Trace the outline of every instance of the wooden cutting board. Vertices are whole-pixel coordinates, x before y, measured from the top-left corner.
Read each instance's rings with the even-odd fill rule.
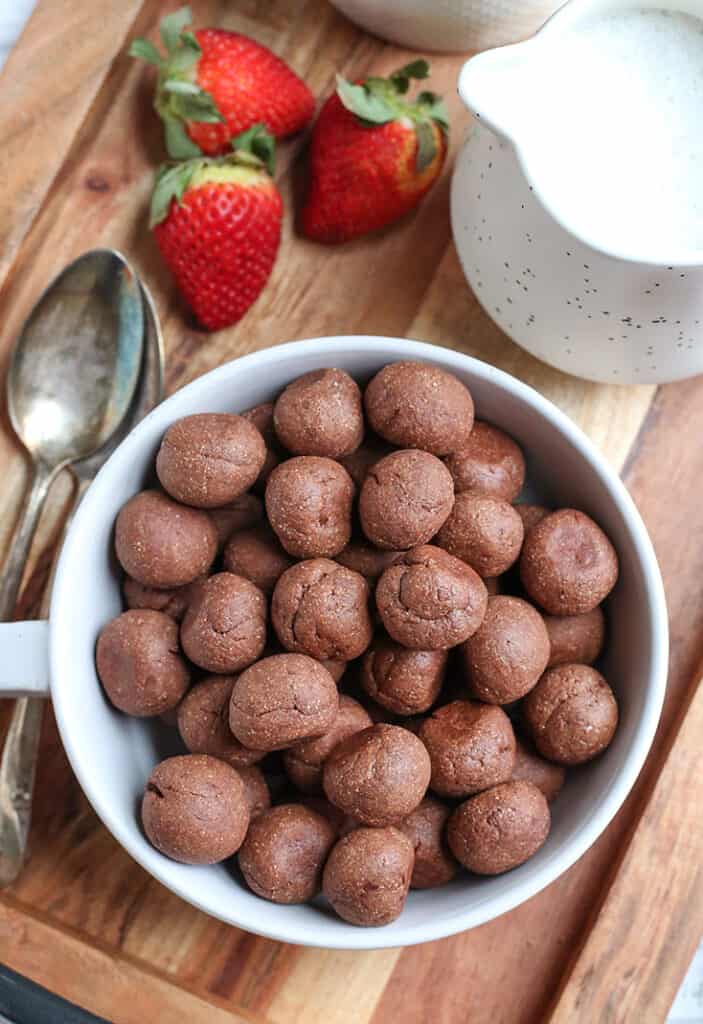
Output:
[[[343,952],[289,947],[221,925],[178,900],[130,860],[97,820],[71,774],[49,712],[43,740],[29,862],[17,885],[0,896],[0,960],[90,1010],[117,1022],[246,1021],[315,1024],[517,1022],[544,1019],[552,1006],[557,1021],[656,1021],[663,1019],[699,937],[701,920],[687,908],[703,905],[700,828],[695,828],[694,712],[700,722],[700,701],[691,700],[693,671],[702,653],[703,503],[697,498],[703,469],[703,382],[630,389],[585,383],[551,370],[519,350],[484,315],[464,282],[451,239],[447,192],[453,157],[470,123],[454,92],[461,57],[434,57],[432,87],[447,96],[452,120],[452,153],[443,179],[416,214],[383,235],[331,250],[296,237],[292,214],[303,168],[304,138],[280,146],[277,177],[288,209],[281,253],[266,292],[238,326],[211,336],[200,332],[184,311],[144,226],[153,168],[162,157],[161,134],[150,108],[149,73],[125,56],[127,39],[154,32],[163,13],[177,5],[148,0],[42,0],[0,77],[3,98],[0,216],[0,376],[19,326],[40,290],[62,265],[89,247],[107,245],[125,250],[153,288],[164,326],[170,391],[235,355],[296,338],[359,332],[415,337],[478,355],[537,387],[577,420],[625,478],[653,536],[664,574],[672,621],[673,665],[661,730],[636,790],[599,842],[560,881],[510,914],[468,933],[405,951]],[[195,0],[195,21],[244,31],[275,49],[304,77],[319,98],[329,93],[336,70],[352,76],[389,71],[413,56],[358,31],[323,0]],[[70,491],[68,477],[57,482],[28,568],[21,612],[29,615],[38,604]],[[4,418],[0,435],[0,557],[4,554],[26,482],[26,466]],[[636,913],[651,884],[658,898]],[[653,887],[665,872],[667,885]]]

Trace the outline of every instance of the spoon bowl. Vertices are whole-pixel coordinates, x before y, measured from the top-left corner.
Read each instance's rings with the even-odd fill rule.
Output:
[[[31,455],[56,468],[75,460],[85,458],[102,447],[123,420],[133,398],[141,365],[144,329],[144,314],[139,283],[130,267],[118,253],[110,250],[95,250],[84,254],[62,271],[43,293],[26,321],[12,355],[7,382],[8,411],[13,428]]]

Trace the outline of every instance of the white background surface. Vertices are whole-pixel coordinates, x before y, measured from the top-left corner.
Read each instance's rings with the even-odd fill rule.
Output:
[[[703,1024],[703,945],[695,957],[685,981],[672,1008],[669,1020],[670,1024]],[[24,24],[33,9],[35,0],[0,0],[0,68],[10,49],[19,35]]]

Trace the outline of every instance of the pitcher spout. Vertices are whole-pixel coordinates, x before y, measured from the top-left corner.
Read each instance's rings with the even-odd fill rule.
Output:
[[[530,74],[532,40],[482,52],[468,60],[461,70],[458,83],[459,96],[472,114],[498,135],[513,143],[522,120],[521,111],[524,105],[522,101]]]

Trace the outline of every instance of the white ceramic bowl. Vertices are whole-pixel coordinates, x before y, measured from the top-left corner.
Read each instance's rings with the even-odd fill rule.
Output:
[[[538,29],[549,16],[558,8],[563,0],[331,0],[334,6],[349,18],[367,31],[401,46],[417,50],[445,52],[464,52],[502,45],[524,39]]]
[[[641,768],[656,728],[664,693],[667,663],[667,621],[661,578],[646,530],[628,493],[583,433],[559,410],[533,390],[491,366],[446,349],[400,339],[364,337],[334,337],[299,342],[255,353],[205,375],[168,399],[127,437],[100,472],[80,507],[66,541],[56,576],[49,625],[51,692],[62,739],[76,775],[98,815],[131,856],[163,884],[198,908],[228,923],[282,941],[326,947],[361,948],[408,945],[440,938],[478,925],[524,902],[559,876],[597,839],[625,798]],[[619,697],[621,723],[610,749],[593,764],[573,772],[553,808],[553,829],[544,847],[525,865],[500,877],[480,879],[465,875],[438,891],[412,892],[399,920],[381,929],[358,929],[337,919],[323,906],[280,906],[260,900],[239,884],[228,866],[188,867],[169,860],[150,847],[139,827],[138,808],[145,781],[155,763],[169,751],[165,733],[153,724],[121,715],[106,702],[93,666],[95,642],[102,625],[122,609],[112,548],[113,524],[119,507],[145,484],[164,430],[179,417],[200,411],[239,411],[271,398],[294,377],[317,367],[339,366],[363,381],[386,363],[406,358],[432,362],[458,375],[471,388],[479,415],[507,430],[524,447],[534,496],[559,504],[576,506],[591,514],[610,535],[619,553],[622,575],[609,604],[610,640],[603,668]],[[22,644],[22,624],[0,628],[4,642]]]

